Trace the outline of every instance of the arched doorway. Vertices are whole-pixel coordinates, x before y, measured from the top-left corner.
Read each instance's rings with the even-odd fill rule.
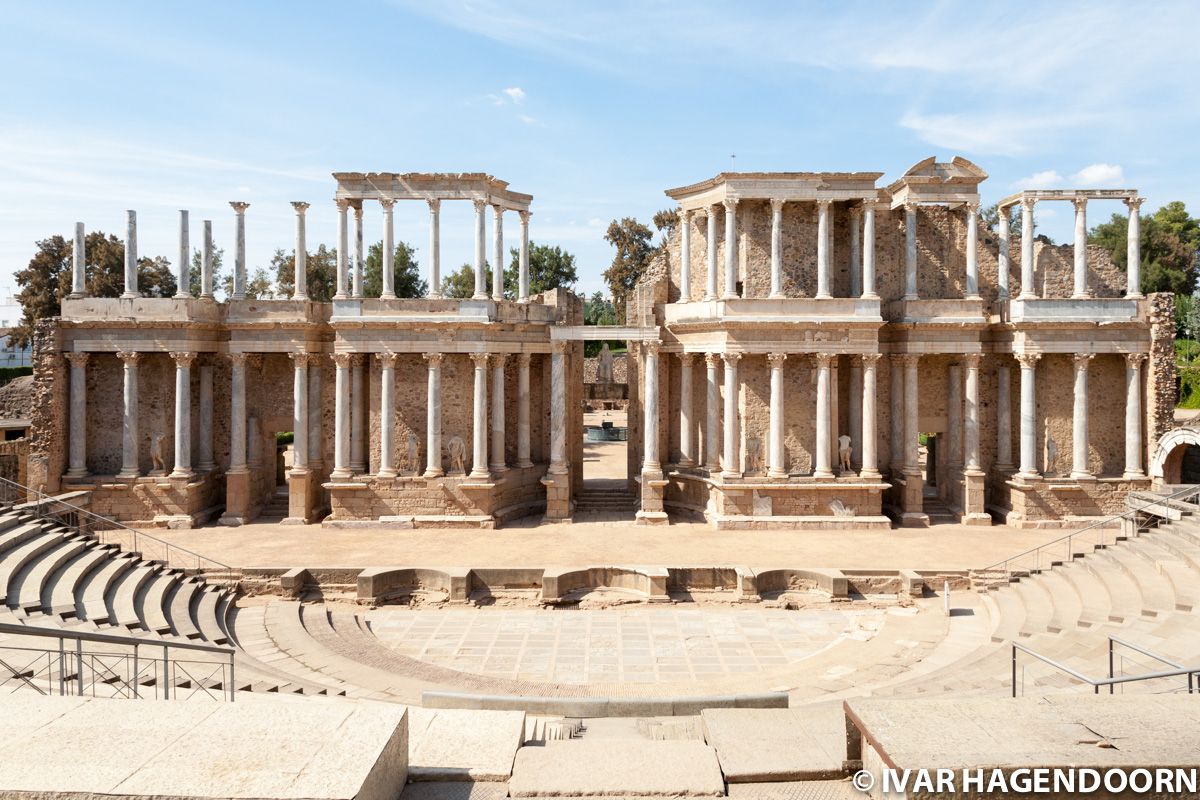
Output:
[[[1200,484],[1200,428],[1192,427],[1172,429],[1160,439],[1152,455],[1150,466],[1150,474],[1156,485]]]

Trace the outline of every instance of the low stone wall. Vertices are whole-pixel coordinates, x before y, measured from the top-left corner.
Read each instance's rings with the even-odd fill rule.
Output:
[[[137,527],[191,528],[203,523],[220,510],[224,497],[224,477],[210,473],[196,476],[189,480],[160,477],[142,477],[131,481],[106,478],[71,483],[65,488],[91,491],[91,512]]]
[[[1132,491],[1148,490],[1151,484],[1150,479],[1128,480],[1121,478],[1101,478],[1093,481],[1042,479],[1032,481],[1014,480],[1007,483],[1010,492],[1011,510],[1008,515],[1007,524],[1020,528],[1044,528],[1067,527],[1080,524],[1080,518],[1113,516],[1124,512],[1127,494]]]
[[[761,527],[796,527],[801,519],[805,524],[799,527],[886,527],[886,520],[882,515],[884,483],[865,482],[857,477],[845,477],[830,481],[816,481],[810,478],[791,479],[787,481],[767,482],[761,479],[738,479],[728,482],[719,477],[711,478],[699,472],[670,472],[668,476],[664,503],[671,510],[703,514],[709,521],[723,527]],[[830,505],[839,500],[845,510],[845,516],[837,514]],[[740,519],[746,524],[735,524]]]

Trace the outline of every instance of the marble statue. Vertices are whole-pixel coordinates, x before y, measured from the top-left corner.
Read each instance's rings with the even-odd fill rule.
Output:
[[[849,435],[843,434],[838,437],[838,450],[840,467],[843,474],[852,472],[851,462],[852,440]]]
[[[421,468],[419,447],[420,449],[420,438],[414,433],[410,433],[408,437],[407,446],[407,468],[415,472],[420,472]]]
[[[1045,444],[1045,473],[1049,475],[1055,473],[1057,468],[1058,452],[1058,446],[1047,430]]]
[[[745,463],[745,470],[747,474],[758,474],[762,472],[763,463],[761,441],[758,437],[752,437],[747,440],[746,446]]]
[[[603,342],[598,360],[597,379],[598,383],[612,383],[614,379],[613,376],[613,356],[609,349],[607,342]]]
[[[159,432],[152,435],[151,457],[152,459],[152,474],[164,474],[166,470],[163,448],[163,440],[167,437],[165,433]]]
[[[455,436],[450,438],[447,444],[447,449],[450,460],[450,467],[449,474],[466,474],[465,463],[466,445],[461,437]]]

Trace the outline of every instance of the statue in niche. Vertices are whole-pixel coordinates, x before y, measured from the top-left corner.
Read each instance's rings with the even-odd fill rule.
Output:
[[[1059,454],[1057,445],[1047,430],[1045,436],[1045,452],[1044,456],[1045,466],[1045,473],[1049,476],[1057,473],[1057,463]]]
[[[750,437],[746,442],[745,465],[745,470],[747,474],[761,474],[763,463],[761,441],[758,437]]]
[[[421,468],[419,457],[419,437],[414,433],[410,433],[407,442],[407,468],[415,473],[419,473]]]
[[[454,475],[457,474],[461,475],[466,474],[465,463],[466,446],[462,438],[457,436],[450,438],[447,444],[447,449],[450,461],[450,468],[448,474]]]
[[[843,475],[852,472],[851,462],[852,440],[849,435],[843,434],[838,437],[838,450],[840,467]]]
[[[152,475],[161,475],[166,473],[163,442],[167,434],[160,432],[152,434],[151,443]]]
[[[614,379],[613,376],[613,356],[609,349],[607,342],[604,342],[598,357],[597,380],[600,383],[612,383]]]

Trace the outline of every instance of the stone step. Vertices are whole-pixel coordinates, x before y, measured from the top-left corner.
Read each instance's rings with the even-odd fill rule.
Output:
[[[108,618],[109,624],[126,628],[141,628],[141,621],[137,608],[136,599],[142,588],[158,574],[161,568],[158,564],[142,562],[132,570],[125,573],[111,585],[106,598],[109,613]]]
[[[1015,641],[1020,638],[1020,632],[1025,621],[1026,609],[1020,597],[1014,590],[1012,585],[1008,585],[988,594],[997,607],[996,626],[991,635],[993,642]]]
[[[59,546],[44,551],[39,558],[29,563],[22,571],[15,575],[10,583],[9,606],[28,612],[39,612],[43,610],[42,597],[48,582],[61,568],[93,544],[93,540],[81,537],[64,540]]]
[[[23,521],[9,528],[0,536],[0,558],[7,558],[7,553],[32,538],[46,533],[44,527],[40,522]]]
[[[1143,602],[1138,589],[1131,578],[1108,560],[1101,558],[1098,553],[1082,559],[1079,563],[1102,582],[1111,600],[1111,606],[1108,617],[1110,621],[1119,623],[1131,620],[1142,615]]]
[[[226,644],[228,640],[218,621],[219,606],[225,591],[216,587],[206,587],[199,595],[193,607],[193,620],[200,631],[202,638],[210,643],[220,645]]]
[[[1145,617],[1156,617],[1161,614],[1169,613],[1175,609],[1175,598],[1170,583],[1149,564],[1124,547],[1107,549],[1091,557],[1109,561],[1133,582],[1142,601],[1141,615]]]
[[[99,568],[89,573],[76,596],[76,615],[78,619],[100,624],[108,622],[108,612],[106,597],[113,582],[138,565],[139,559],[131,554],[123,553],[107,561]]]
[[[1052,615],[1047,627],[1048,631],[1076,631],[1079,627],[1079,621],[1083,611],[1082,603],[1073,585],[1065,579],[1058,569],[1049,569],[1037,575],[1035,581],[1044,588],[1052,599]]]
[[[168,594],[181,579],[179,574],[173,571],[160,571],[144,588],[136,602],[139,618],[144,629],[155,633],[166,634],[171,633],[171,625],[166,612]]]
[[[13,584],[14,578],[28,566],[34,563],[48,551],[58,548],[67,539],[62,532],[43,532],[29,538],[6,553],[0,561],[0,591],[5,592],[5,604],[15,608],[18,603],[18,594]]]
[[[55,573],[47,578],[40,600],[42,611],[57,616],[65,615],[74,616],[75,609],[76,591],[85,576],[112,557],[114,548],[93,544],[78,553]]]
[[[1175,611],[1189,612],[1200,605],[1200,576],[1176,555],[1159,547],[1148,538],[1143,536],[1126,543],[1126,547],[1133,553],[1144,560],[1170,583],[1175,602]]]
[[[1110,620],[1111,600],[1104,585],[1097,577],[1082,566],[1082,558],[1055,568],[1062,577],[1072,584],[1081,603],[1082,609],[1079,619],[1080,627],[1095,627],[1106,623]]]
[[[1025,579],[1012,584],[1010,589],[1020,600],[1024,610],[1025,618],[1019,630],[1019,637],[1026,638],[1049,631],[1058,632],[1061,628],[1052,631],[1053,601],[1044,585],[1038,579]]]
[[[1187,535],[1182,535],[1173,528],[1161,528],[1145,536],[1151,542],[1173,554],[1193,569],[1200,571],[1200,546],[1195,545]]]
[[[191,577],[178,582],[172,590],[166,595],[166,612],[173,633],[177,636],[187,639],[201,639],[201,633],[194,623],[191,611],[191,605],[196,594],[202,589]]]

